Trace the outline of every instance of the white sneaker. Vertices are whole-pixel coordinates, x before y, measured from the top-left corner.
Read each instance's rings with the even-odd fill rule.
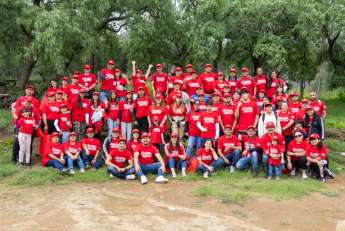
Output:
[[[176,176],[176,172],[174,171],[172,171],[171,174],[172,174],[172,178],[174,178],[175,180]]]
[[[156,183],[167,183],[168,182],[168,178],[167,180],[164,176],[158,176],[155,180]]]
[[[149,182],[148,181],[147,177],[143,175],[143,176],[140,177],[141,183],[141,184],[145,184]]]
[[[203,178],[206,179],[208,178],[209,173],[207,171],[203,173]]]
[[[182,168],[182,176],[185,177],[186,176],[186,172],[185,168]]]
[[[234,166],[230,166],[230,174],[234,173],[235,171],[235,167]]]
[[[70,169],[69,172],[70,175],[74,175],[75,173],[74,169]]]
[[[126,178],[126,180],[134,180],[135,179],[135,175],[131,174],[132,175],[127,175]]]
[[[306,180],[307,178],[308,180],[308,177],[306,173],[306,170],[302,170],[302,179]]]
[[[81,170],[80,168],[80,173],[85,173],[85,169],[83,167]]]
[[[294,169],[292,169],[290,173],[290,176],[296,176],[296,170]]]
[[[110,174],[109,175],[109,176],[111,179],[114,178],[114,175]]]

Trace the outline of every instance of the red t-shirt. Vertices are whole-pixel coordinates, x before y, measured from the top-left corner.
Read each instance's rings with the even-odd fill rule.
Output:
[[[98,150],[99,151],[100,151],[101,145],[100,141],[98,139],[94,138],[83,138],[81,141],[82,146],[86,145],[88,150],[89,150],[89,155],[94,156]]]
[[[152,118],[155,116],[158,117],[158,120],[161,124],[161,122],[168,113],[169,112],[167,107],[157,107],[157,106],[153,104],[151,105],[150,106],[148,112],[149,110],[149,116],[152,122]]]
[[[72,113],[71,111],[72,117],[72,121],[85,122],[85,114],[90,113],[90,109],[91,105],[89,100],[84,98],[84,99],[81,100],[83,106],[79,107],[78,102],[78,100],[74,100],[71,104],[71,105]],[[91,120],[91,117],[90,118]]]
[[[283,128],[292,121],[294,120],[294,117],[290,111],[286,112],[281,111],[277,112],[277,114],[278,117],[280,122],[281,128]],[[292,127],[294,126],[291,126],[291,127],[282,132],[282,134],[284,137],[287,136],[292,135]]]
[[[234,115],[236,109],[234,105],[222,105],[220,108],[220,113],[222,122],[224,126],[228,125],[232,126],[234,123],[235,118]]]
[[[191,79],[185,82],[185,90],[188,95],[191,96],[195,94],[196,94],[196,89],[200,87],[202,88],[203,86],[202,87],[202,82],[198,79]]]
[[[165,147],[166,157],[169,158],[171,157],[175,159],[176,160],[180,160],[179,155],[184,155],[185,157],[185,150],[183,146],[183,145],[180,144],[179,147],[173,146],[171,149],[170,144],[170,143],[166,144]]]
[[[237,123],[238,125],[238,130],[243,131],[245,130],[246,131],[249,126],[253,126],[255,121],[256,116],[259,114],[258,108],[255,102],[253,101],[249,101],[251,102],[243,102],[240,104],[239,105],[239,115]]]
[[[161,73],[156,72],[151,75],[151,81],[153,82],[153,86],[155,90],[155,91],[160,90],[163,94],[167,91],[167,87],[169,78],[167,73],[161,72],[163,73]]]
[[[274,78],[272,78],[271,88],[267,88],[266,91],[266,96],[272,98],[275,93],[278,86],[280,82],[280,80],[276,78],[272,79]]]
[[[130,152],[126,150],[122,151],[121,151],[117,149],[116,150],[112,150],[109,154],[111,157],[111,163],[115,165],[120,168],[125,168],[128,162],[128,161],[132,160],[132,156]]]
[[[72,127],[71,117],[70,113],[65,113],[67,114],[60,113],[60,115],[58,119],[58,127],[59,127],[61,131],[69,131]]]
[[[256,148],[260,148],[261,146],[261,141],[259,137],[257,136],[255,136],[251,138],[250,137],[246,135],[242,135],[242,139],[243,145],[245,150],[249,150],[249,149],[253,148],[253,146]]]
[[[48,155],[50,154],[54,155],[57,158],[61,158],[61,154],[62,156],[64,153],[64,149],[63,145],[59,143],[55,143],[49,142],[49,146],[46,148],[48,149],[46,153],[42,155],[42,159],[41,162],[43,166],[46,166],[48,161],[50,160],[54,160]]]
[[[225,86],[229,86],[229,82],[224,80],[222,81],[216,80],[215,83],[215,88],[221,93],[222,93]]]
[[[264,91],[266,91],[267,76],[265,75],[256,75],[255,78],[257,88],[257,92],[259,92],[263,90]]]
[[[189,122],[188,133],[189,136],[200,136],[200,131],[198,127],[197,126],[197,122],[199,121],[201,113],[200,112],[192,111],[191,113],[187,113],[186,117],[186,121],[188,121]]]
[[[160,144],[162,143],[162,139],[161,136],[164,131],[164,128],[160,126],[154,126],[154,125],[149,129],[149,133],[151,138],[151,143],[154,144]]]
[[[224,155],[232,153],[235,149],[233,148],[229,149],[229,147],[232,145],[237,147],[242,145],[241,144],[237,137],[238,136],[233,135],[229,137],[228,137],[225,135],[223,135],[223,136],[219,138],[217,148],[221,150]],[[227,150],[225,149],[228,148]]]
[[[179,86],[179,90],[183,90],[182,89],[184,81],[184,79],[182,75],[180,76],[172,76],[169,81],[169,83],[174,84],[176,82],[177,82]]]
[[[87,73],[83,73],[79,75],[78,83],[82,85],[87,88],[88,88],[94,84],[97,84],[97,78],[95,74],[94,73],[90,73],[86,74]]]
[[[54,120],[58,118],[60,113],[60,109],[58,103],[54,102],[53,103],[47,102],[47,103],[43,105],[42,110],[42,114],[45,114],[48,121],[49,120]]]
[[[63,145],[65,152],[65,154],[68,150],[71,154],[75,155],[77,153],[79,154],[80,153],[82,149],[81,144],[80,142],[76,142],[73,144],[69,141],[68,141],[63,144]]]
[[[26,134],[32,134],[35,126],[36,126],[36,122],[34,118],[32,117],[25,118],[23,117],[18,120],[19,130],[19,132]]]
[[[207,165],[211,165],[211,164],[214,160],[212,150],[210,150],[206,151],[205,148],[200,148],[197,152],[196,156],[197,158],[200,157],[202,162]]]
[[[268,154],[268,164],[275,166],[279,166],[281,163],[281,155],[283,154],[284,150],[280,145],[275,145],[269,144],[267,148],[266,154]],[[271,156],[273,154],[278,155],[279,157],[275,159]]]
[[[137,146],[136,152],[140,152],[139,153],[138,159],[140,164],[148,165],[149,164],[155,163],[156,161],[155,155],[158,154],[159,154],[159,152],[156,147],[150,144],[147,146],[143,146],[145,145],[141,144]]]
[[[202,82],[204,89],[204,90],[206,94],[210,94],[214,92],[216,80],[217,78],[217,74],[213,72],[208,72],[210,73],[205,72],[201,74],[200,73],[199,78]]]
[[[268,135],[270,134],[266,133],[260,138],[261,140],[261,146],[264,152],[266,152],[267,151],[269,146],[272,142],[272,138],[273,136],[277,136],[278,138],[278,146],[279,144],[284,151],[285,147],[285,142],[284,137],[280,134],[276,132],[275,131],[273,135]]]
[[[229,80],[230,92],[232,95],[239,87],[239,81],[237,79],[233,78],[232,78]]]
[[[145,76],[138,77],[137,75],[132,75],[132,79],[133,89],[134,93],[138,93],[138,89],[139,87],[143,87],[147,96],[149,94],[149,92],[146,86],[146,81]]]
[[[253,95],[254,94],[255,82],[250,76],[242,76],[239,81],[239,84],[240,90],[245,89],[247,89],[250,95]]]
[[[149,107],[151,104],[151,99],[149,97],[145,96],[141,97],[139,97],[135,100],[134,105],[134,109],[136,109],[136,118],[140,118],[147,117],[148,115],[148,111]]]
[[[40,105],[40,101],[36,98],[32,96],[21,96],[16,100],[15,104],[15,108],[22,107],[26,106],[25,105],[25,102],[29,99],[33,100],[32,101],[31,103],[32,107],[38,110]]]
[[[118,148],[118,143],[119,143],[118,139],[112,139],[110,143],[108,145],[108,150],[107,148],[108,153],[109,153],[114,150],[117,150]]]
[[[323,113],[323,112],[327,110],[327,108],[324,102],[320,100],[315,100],[317,101],[310,101],[310,107],[312,107],[314,111],[315,111],[317,115],[321,116]]]
[[[290,110],[293,115],[295,115],[301,110],[301,106],[300,102],[289,102],[289,103],[288,105]]]
[[[133,158],[133,154],[136,149],[138,146],[138,145],[142,144],[140,142],[136,142],[131,140],[127,142],[126,148],[130,153]]]
[[[307,158],[311,158],[315,159],[319,157],[323,160],[327,159],[327,152],[328,154],[327,147],[324,145],[322,146],[320,150],[319,151],[317,146],[315,146],[309,145],[306,151],[306,156]]]
[[[207,129],[206,133],[201,131],[200,136],[202,138],[209,138],[214,139],[216,134],[216,129],[215,124],[218,123],[218,114],[215,112],[202,112],[199,120],[202,126],[203,127]]]
[[[103,68],[102,70],[101,68],[100,74],[103,78],[101,80],[101,90],[105,91],[109,91],[113,89],[114,80],[115,76],[115,71],[116,70],[112,69]]]
[[[73,84],[69,84],[67,87],[67,91],[68,99],[69,102],[72,102],[78,98],[79,90],[80,92],[80,87],[77,85]]]
[[[289,143],[287,151],[290,152],[302,152],[307,150],[309,145],[305,140],[301,140],[303,141],[299,144],[297,143],[295,139],[293,140]],[[293,160],[297,160],[301,157],[291,156],[291,159]]]
[[[118,104],[120,105],[121,115],[121,122],[129,123],[132,122],[132,114],[134,106],[134,102],[129,102],[127,103],[126,101],[122,101]]]
[[[117,120],[119,117],[120,106],[121,102],[113,101],[108,101],[107,110],[107,115],[110,119],[115,120]]]

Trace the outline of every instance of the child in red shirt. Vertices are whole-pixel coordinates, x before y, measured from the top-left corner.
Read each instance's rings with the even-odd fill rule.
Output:
[[[86,131],[87,138],[82,139],[81,142],[83,151],[82,152],[82,157],[85,164],[87,168],[91,166],[94,168],[91,168],[95,171],[101,167],[103,163],[103,162],[100,155],[101,144],[99,140],[95,138],[94,139],[95,132],[93,128],[88,128]]]
[[[72,127],[72,125],[70,111],[68,111],[67,106],[64,104],[62,104],[60,110],[60,115],[58,119],[56,119],[54,123],[55,127],[59,134],[61,134],[61,142],[62,144],[66,142],[68,140],[70,131]]]
[[[281,161],[284,151],[282,148],[282,146],[278,144],[278,136],[274,135],[272,138],[271,144],[269,144],[267,148],[266,153],[268,156],[268,178],[266,179],[272,179],[273,173],[274,172],[276,179],[279,180],[281,173]]]
[[[155,116],[154,118],[153,116],[153,125],[150,127],[149,132],[151,139],[151,144],[152,144],[159,150],[161,150],[161,144],[165,144],[163,133],[164,130],[162,126],[159,125],[159,118]]]
[[[85,172],[85,168],[84,163],[80,154],[81,154],[82,148],[80,143],[76,141],[77,139],[77,135],[75,132],[71,132],[69,137],[69,141],[65,142],[63,146],[64,146],[64,153],[66,154],[67,158],[67,164],[70,176],[75,174],[74,167],[74,162],[77,162],[79,166],[81,174]]]
[[[127,149],[131,154],[133,158],[133,154],[136,149],[140,143],[140,131],[137,129],[133,129],[132,132],[132,138],[131,140],[127,142]]]
[[[187,163],[186,161],[187,157],[185,153],[185,149],[184,149],[183,145],[178,142],[178,134],[174,133],[172,133],[170,138],[171,138],[170,142],[166,144],[164,148],[166,156],[168,160],[168,164],[173,178],[177,178],[176,177],[175,167],[180,168],[182,172],[182,176],[186,176],[186,169]]]

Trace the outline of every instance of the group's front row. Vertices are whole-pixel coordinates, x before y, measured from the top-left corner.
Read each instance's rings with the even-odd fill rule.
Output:
[[[192,172],[197,171],[202,174],[204,178],[208,178],[210,174],[223,167],[229,166],[230,174],[236,169],[243,170],[251,168],[253,177],[258,176],[259,165],[263,166],[266,178],[270,179],[274,176],[278,180],[284,168],[292,176],[296,176],[296,171],[300,171],[303,179],[308,179],[308,174],[324,182],[326,177],[334,178],[328,167],[327,149],[322,143],[318,134],[312,134],[307,142],[304,138],[303,131],[294,131],[294,138],[285,149],[284,137],[275,132],[273,123],[266,124],[267,132],[261,139],[257,138],[255,127],[250,126],[246,134],[234,135],[230,126],[226,126],[223,134],[217,141],[206,139],[201,147],[197,147],[196,156],[190,156],[186,154],[183,144],[179,143],[178,134],[172,133],[170,137],[170,141],[161,148],[156,145],[151,144],[149,133],[142,133],[139,141],[140,131],[133,129],[133,139],[126,144],[126,139],[120,137],[120,133],[117,128],[113,129],[111,138],[104,141],[102,152],[100,141],[94,137],[94,129],[89,127],[86,131],[86,137],[77,142],[78,134],[71,132],[67,141],[61,145],[59,133],[53,133],[46,149],[42,156],[42,165],[58,169],[62,173],[75,174],[74,163],[78,164],[81,173],[85,173],[85,169],[90,168],[95,171],[105,163],[107,171],[111,178],[115,177],[128,180],[133,180],[138,176],[142,184],[148,183],[147,173],[157,174],[155,183],[165,183],[169,180],[163,176],[167,173],[166,165],[171,174],[172,178],[176,178],[176,170],[181,170],[181,175],[186,176],[186,171]],[[164,157],[160,154],[160,150],[165,153]]]

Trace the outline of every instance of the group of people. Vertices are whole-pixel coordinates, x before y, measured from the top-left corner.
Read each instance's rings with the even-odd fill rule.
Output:
[[[40,101],[35,96],[35,89],[33,85],[26,85],[25,95],[20,97],[12,104],[13,120],[16,134],[13,147],[13,162],[29,168],[32,162],[32,143],[35,135],[41,139],[41,165],[58,169],[62,173],[75,174],[74,166],[78,166],[82,174],[89,168],[96,171],[105,164],[109,176],[130,180],[138,178],[142,184],[148,183],[147,172],[157,174],[156,183],[166,183],[168,171],[174,179],[180,170],[183,177],[189,172],[197,171],[205,178],[221,168],[227,168],[231,171],[251,169],[252,175],[257,177],[261,165],[267,179],[280,178],[282,172],[294,176],[300,173],[304,180],[311,176],[324,182],[327,177],[334,177],[328,166],[327,148],[323,142],[325,138],[323,122],[327,114],[326,104],[319,99],[315,91],[310,92],[310,97],[301,99],[298,93],[289,90],[284,80],[273,70],[267,77],[259,67],[254,76],[250,76],[248,68],[244,66],[239,70],[232,66],[227,73],[215,72],[210,64],[206,64],[202,73],[196,72],[191,64],[185,65],[185,70],[178,66],[171,69],[169,73],[164,72],[163,64],[156,64],[154,73],[150,64],[145,73],[132,61],[131,75],[128,76],[115,66],[114,60],[109,60],[106,66],[96,74],[92,73],[90,65],[84,65],[82,72],[75,71],[71,77],[65,76],[59,81],[53,80]]]

